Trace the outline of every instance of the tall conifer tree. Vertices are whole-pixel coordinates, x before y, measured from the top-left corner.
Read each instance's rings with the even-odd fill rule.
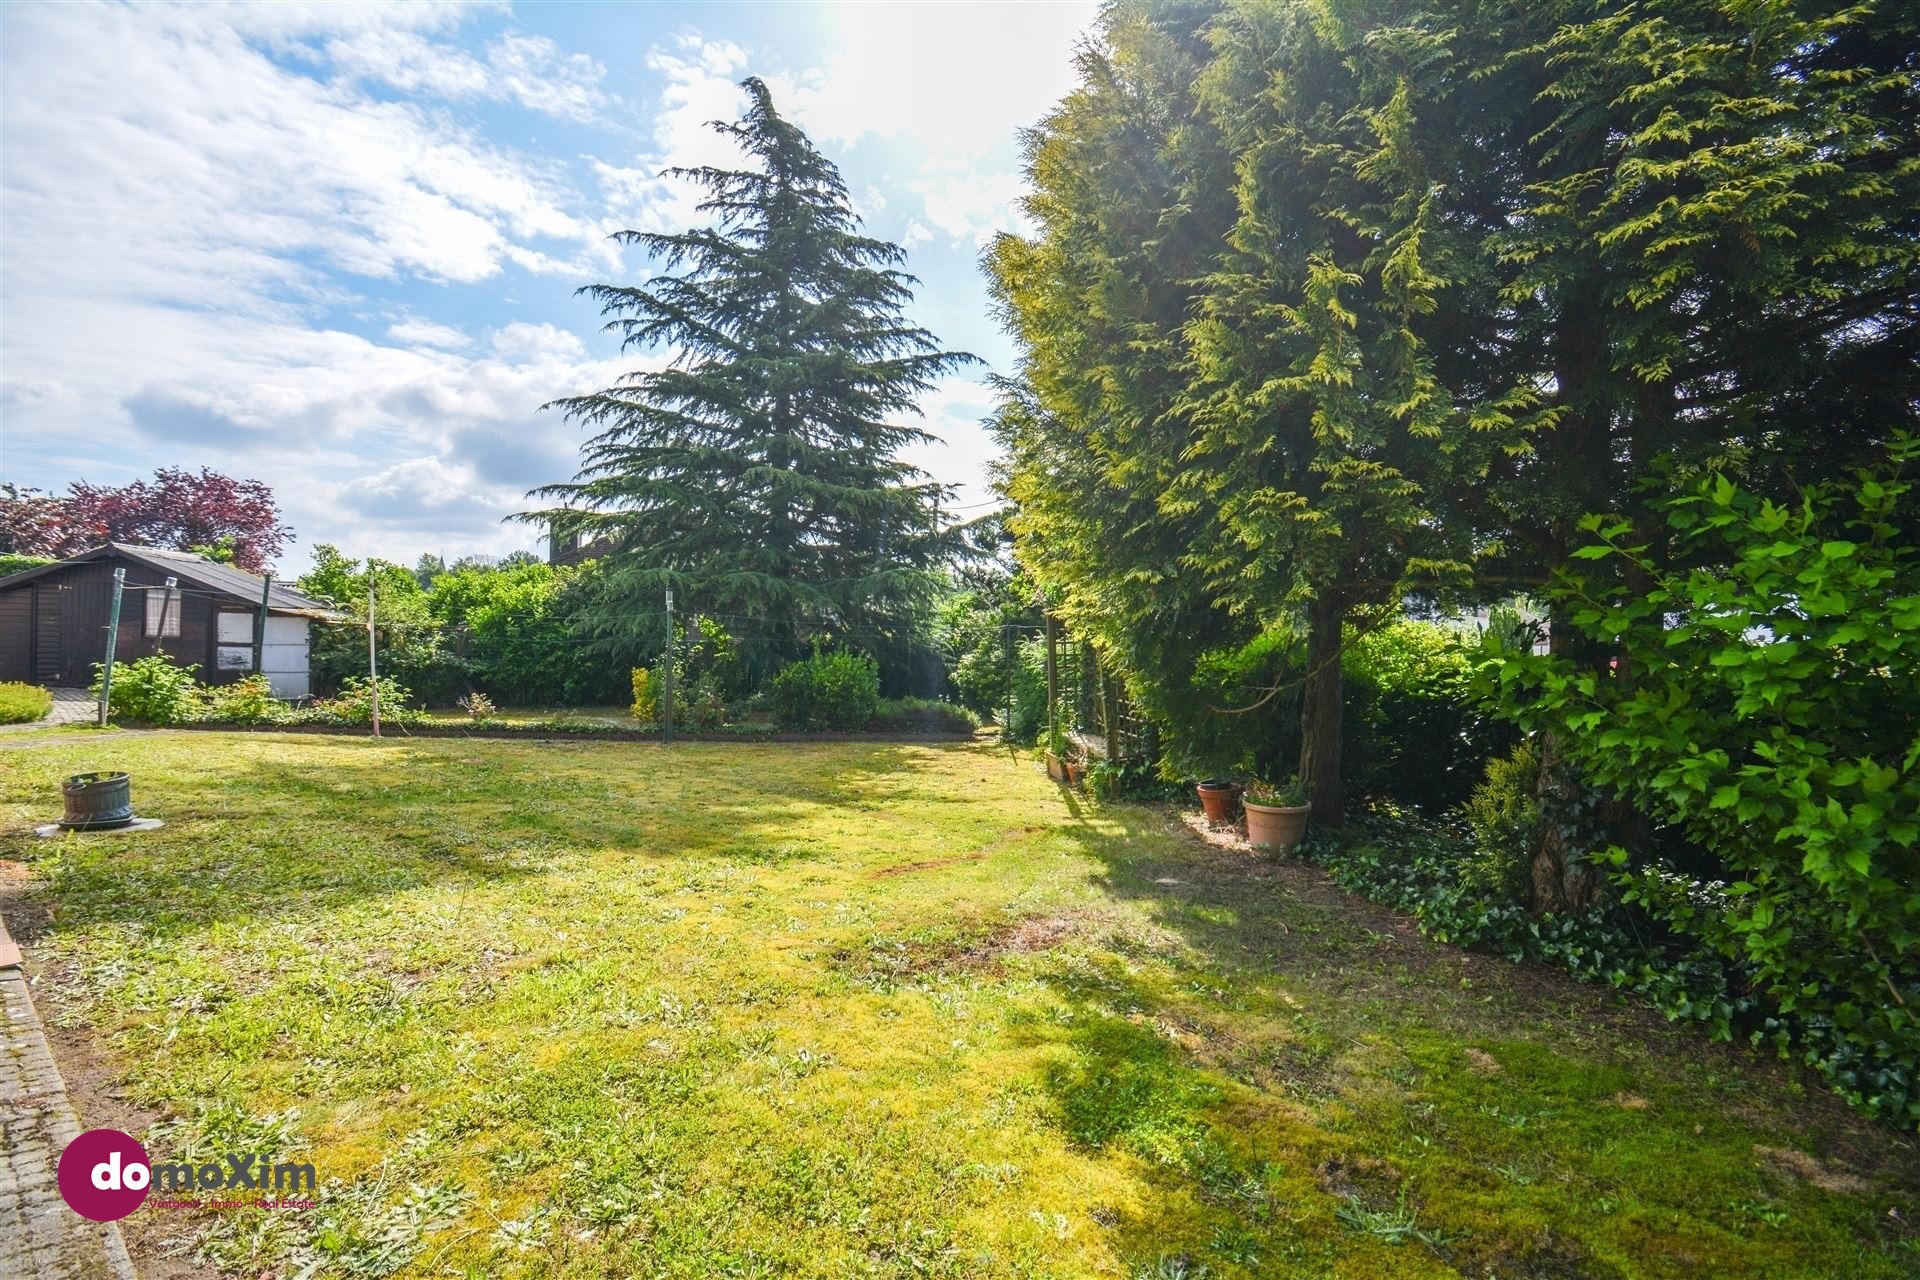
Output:
[[[900,458],[901,449],[931,437],[903,421],[936,378],[974,358],[940,350],[934,336],[903,318],[914,284],[899,246],[863,235],[837,168],[776,110],[765,84],[748,78],[749,110],[738,123],[714,122],[744,152],[752,167],[670,169],[706,189],[700,209],[714,224],[681,233],[622,231],[615,239],[647,250],[666,272],[643,285],[584,286],[628,351],[665,346],[676,355],[667,369],[631,373],[606,390],[554,401],[567,418],[596,428],[575,479],[532,491],[561,505],[521,517],[554,522],[589,539],[604,562],[605,581],[582,623],[605,639],[657,636],[664,589],[678,587],[682,609],[738,615],[738,629],[778,653],[823,636],[874,640],[925,600],[943,543],[934,519],[943,488]]]

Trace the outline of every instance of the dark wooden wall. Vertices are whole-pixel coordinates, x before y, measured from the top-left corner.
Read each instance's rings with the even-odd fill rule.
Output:
[[[113,562],[103,560],[64,567],[0,593],[0,679],[22,679],[45,685],[85,687],[95,678],[95,666],[103,661],[111,605]],[[215,660],[216,609],[247,610],[246,602],[209,595],[191,583],[183,583],[179,601],[180,635],[162,638],[145,636],[146,588],[163,588],[166,574],[131,561],[119,563],[127,571],[115,661],[131,661],[161,651],[177,664],[197,666],[197,677],[205,683],[224,683],[243,673],[218,671]]]

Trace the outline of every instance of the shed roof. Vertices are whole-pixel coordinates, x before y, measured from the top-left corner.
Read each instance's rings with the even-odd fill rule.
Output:
[[[38,566],[0,579],[0,590],[52,573],[68,565],[121,557],[141,563],[153,569],[257,606],[266,578],[192,553],[110,541],[102,546],[50,564]],[[268,596],[269,613],[326,618],[338,617],[338,611],[276,580],[272,583]]]

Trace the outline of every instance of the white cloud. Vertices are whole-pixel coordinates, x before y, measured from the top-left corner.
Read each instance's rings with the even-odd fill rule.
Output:
[[[336,35],[324,43],[325,56],[332,65],[349,76],[378,81],[406,93],[426,92],[442,98],[474,98],[516,102],[528,109],[579,122],[595,121],[616,101],[600,88],[606,68],[587,54],[566,54],[550,39],[508,31],[488,43],[481,57],[408,28],[361,28]]]
[[[1027,188],[1022,177],[1013,171],[951,173],[915,180],[910,187],[922,196],[926,220],[956,241],[984,244],[1000,232],[1028,230],[1028,221],[1018,203]],[[931,238],[925,227],[917,222],[912,225]]]
[[[583,360],[586,354],[585,344],[574,334],[552,325],[515,322],[496,330],[491,337],[491,345],[496,355],[509,363],[522,364],[541,362],[566,364]]]
[[[430,37],[452,29],[460,15],[426,9],[73,7],[6,10],[1,288],[4,322],[5,468],[16,477],[25,458],[36,475],[121,481],[163,462],[205,463],[269,481],[299,531],[339,530],[342,512],[357,513],[353,535],[384,555],[405,552],[397,511],[376,518],[354,480],[411,456],[444,459],[447,474],[478,477],[466,505],[446,506],[447,483],[422,490],[451,521],[442,534],[454,548],[496,551],[527,543],[533,534],[496,523],[530,485],[564,477],[576,464],[578,433],[535,413],[547,399],[604,383],[615,371],[589,361],[580,339],[547,326],[505,325],[476,356],[467,333],[403,312],[386,327],[386,345],[316,321],[328,308],[358,306],[357,281],[481,282],[509,267],[574,275],[618,261],[557,171],[481,138],[437,108],[433,97],[499,93],[452,77],[459,61]],[[411,101],[380,100],[350,79],[328,81],[302,71],[326,60],[311,50],[388,47],[437,55]],[[489,46],[485,71],[523,100],[513,78],[542,75],[558,49],[511,35]],[[563,58],[554,112],[571,114],[597,72]],[[387,484],[426,481],[418,470],[389,474]]]
[[[463,330],[415,318],[409,318],[390,325],[386,331],[389,338],[403,347],[425,347],[452,350],[459,350],[471,345],[471,339]]]
[[[493,331],[476,355],[419,342],[427,333],[449,346],[458,332],[415,321],[412,346],[387,346],[347,333],[245,317],[133,307],[121,320],[143,340],[114,363],[122,387],[43,385],[8,410],[7,445],[45,460],[61,460],[69,477],[117,481],[151,468],[151,462],[117,471],[100,460],[163,458],[258,477],[274,488],[293,527],[312,539],[342,542],[354,553],[411,559],[426,532],[433,550],[498,553],[533,544],[537,531],[500,520],[529,506],[527,489],[569,477],[577,466],[582,432],[539,406],[557,397],[603,388],[644,359],[591,359],[579,337],[547,324],[511,323]],[[80,443],[65,426],[84,412],[92,424],[85,452],[64,460]]]
[[[999,450],[982,421],[992,410],[994,403],[992,390],[976,373],[947,375],[919,400],[923,416],[917,425],[935,438],[930,442],[906,449],[904,457],[909,462],[942,481],[957,486],[954,503],[969,508],[990,498],[988,466]]]
[[[559,241],[594,261],[606,261],[599,225],[569,210],[570,194],[538,163],[500,150],[419,104],[376,100],[349,86],[327,84],[286,68],[210,10],[156,8],[20,8],[9,12],[4,93],[6,286],[11,310],[41,294],[164,299],[190,305],[282,311],[290,300],[325,301],[339,286],[323,279],[317,264],[376,279],[406,275],[470,283],[496,274],[516,249],[548,253],[530,241]],[[342,8],[342,16],[365,20],[364,10]]]
[[[829,56],[824,66],[804,73],[768,77],[793,115],[817,139],[849,146],[870,136],[911,141],[925,155],[949,162],[987,156],[1039,119],[1072,85],[1074,43],[1098,15],[1097,3],[1011,4],[851,4],[828,5],[821,10]]]
[[[667,168],[737,167],[743,158],[735,143],[712,127],[712,122],[737,119],[746,100],[737,83],[745,74],[748,58],[743,48],[729,41],[714,41],[688,32],[678,37],[671,48],[655,47],[646,55],[646,66],[664,77],[666,82],[652,111],[652,147],[629,166],[597,162],[593,166],[616,222],[620,227],[664,231],[688,228],[705,222],[697,207],[703,192],[694,183],[665,174]]]

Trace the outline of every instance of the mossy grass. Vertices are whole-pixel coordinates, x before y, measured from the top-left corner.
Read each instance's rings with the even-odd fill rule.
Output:
[[[1339,891],[1314,867],[1210,848],[1160,808],[1093,802],[1050,785],[1034,760],[987,743],[679,744],[360,739],[198,732],[81,743],[54,741],[13,752],[0,776],[0,856],[25,865],[24,890],[8,908],[52,1017],[108,1062],[103,1089],[155,1118],[149,1150],[273,1148],[315,1162],[323,1184],[316,1211],[226,1213],[193,1220],[208,1262],[244,1273],[599,1276],[1902,1276],[1919,1267],[1920,1165],[1906,1139],[1869,1125],[1774,1061],[1710,1043],[1603,989],[1426,941],[1404,922]],[[144,806],[169,824],[135,843],[30,837],[60,777],[107,765],[132,771]]]

